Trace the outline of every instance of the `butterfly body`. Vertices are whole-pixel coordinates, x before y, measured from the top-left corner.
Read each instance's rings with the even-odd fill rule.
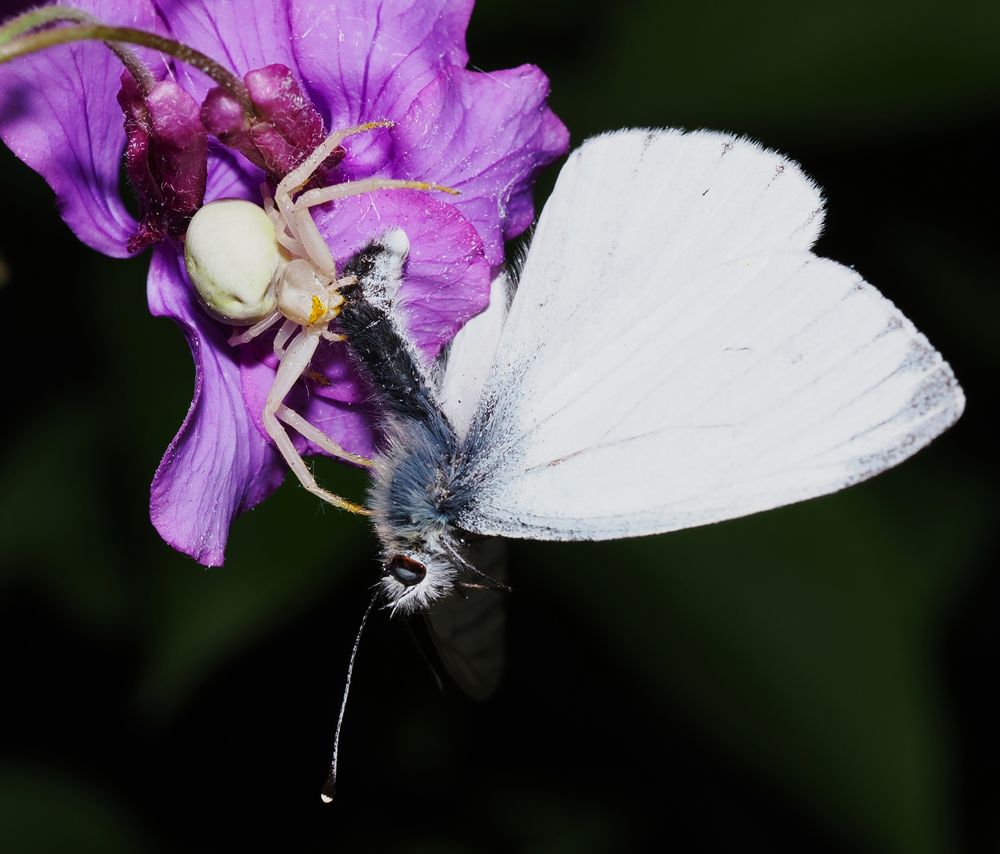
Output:
[[[405,309],[396,303],[408,247],[403,232],[393,231],[361,252],[345,269],[360,282],[351,290],[339,320],[344,334],[355,343],[351,353],[359,368],[370,380],[375,403],[381,414],[382,447],[374,462],[368,505],[383,548],[383,559],[387,569],[383,584],[391,600],[407,580],[419,593],[412,604],[416,608],[424,608],[451,588],[457,574],[455,563],[461,544],[453,523],[469,495],[459,486],[462,467],[462,444],[435,396],[435,379],[407,337]]]

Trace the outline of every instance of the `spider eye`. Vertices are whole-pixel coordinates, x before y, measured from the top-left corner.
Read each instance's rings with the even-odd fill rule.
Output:
[[[414,586],[423,580],[427,574],[425,565],[414,559],[401,555],[396,555],[390,559],[386,567],[387,571],[397,582],[406,587]]]

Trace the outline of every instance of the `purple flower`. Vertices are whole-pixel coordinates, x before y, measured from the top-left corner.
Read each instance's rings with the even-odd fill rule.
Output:
[[[532,186],[537,170],[567,150],[567,131],[546,105],[548,79],[533,65],[491,73],[468,71],[464,39],[473,0],[258,0],[253,5],[233,0],[77,0],[76,4],[107,23],[155,30],[208,55],[246,81],[258,118],[252,125],[199,70],[142,52],[157,78],[168,77],[147,95],[121,85],[121,65],[112,53],[96,42],[61,46],[0,66],[0,135],[16,155],[41,174],[55,191],[63,219],[83,242],[116,258],[157,239],[147,284],[150,311],[180,322],[190,344],[196,367],[194,398],[186,418],[156,472],[151,489],[151,519],[166,542],[207,565],[221,564],[230,522],[237,513],[253,507],[281,483],[285,469],[259,421],[276,370],[269,339],[234,348],[225,343],[232,330],[205,314],[188,281],[178,237],[204,184],[204,201],[237,197],[261,203],[260,182],[274,180],[302,159],[331,130],[385,118],[396,124],[350,138],[322,167],[323,184],[373,176],[425,180],[460,190],[457,198],[400,189],[351,198],[313,211],[321,232],[340,261],[393,226],[404,228],[412,244],[403,292],[415,341],[432,359],[466,321],[485,307],[491,278],[504,260],[504,242],[523,232],[533,220]],[[288,402],[352,453],[373,452],[373,422],[362,383],[349,368],[341,344],[323,344],[308,379],[299,383]],[[120,97],[129,125],[127,169],[142,204],[143,220],[137,224],[121,203],[117,176],[126,139]],[[208,141],[207,175],[198,175],[199,145],[191,104],[201,104],[201,120],[215,136]],[[319,452],[298,437],[301,452]]]

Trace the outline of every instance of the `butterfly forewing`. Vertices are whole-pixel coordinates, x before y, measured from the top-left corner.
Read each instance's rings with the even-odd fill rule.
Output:
[[[855,271],[810,253],[823,221],[821,193],[794,163],[749,141],[713,133],[635,132],[609,134],[584,145],[567,163],[539,223],[470,434],[466,478],[472,498],[457,523],[474,532],[551,539],[600,539],[661,532],[732,518],[834,491],[892,466],[922,447],[957,419],[965,402],[947,364],[910,322]]]

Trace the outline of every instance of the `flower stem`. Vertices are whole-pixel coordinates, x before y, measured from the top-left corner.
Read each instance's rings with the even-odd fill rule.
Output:
[[[0,49],[20,35],[51,23],[68,22],[90,25],[96,25],[100,23],[96,18],[81,10],[69,7],[50,6],[29,10],[11,20],[0,29]],[[148,94],[156,82],[151,72],[135,53],[122,44],[107,42],[107,46],[119,59],[139,85],[144,93]]]
[[[6,22],[0,29],[0,45],[6,44],[21,34],[48,24],[58,22],[97,23],[97,19],[82,10],[70,7],[49,6],[29,10]]]
[[[97,40],[101,41],[133,44],[149,48],[174,57],[200,70],[216,82],[240,103],[248,117],[253,118],[255,111],[248,92],[242,82],[233,74],[206,55],[175,41],[147,31],[126,27],[114,27],[89,22],[80,26],[54,28],[30,34],[12,42],[0,42],[0,64],[53,46],[79,41]]]

